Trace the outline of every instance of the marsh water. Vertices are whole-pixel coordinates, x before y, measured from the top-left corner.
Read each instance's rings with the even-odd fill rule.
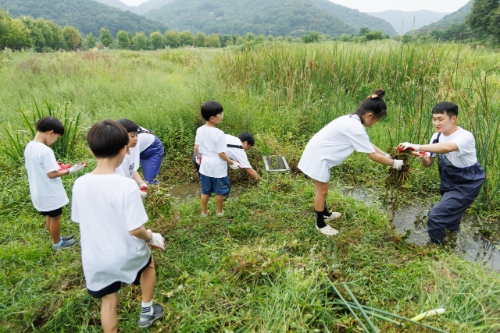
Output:
[[[487,239],[478,233],[479,222],[477,217],[471,215],[467,215],[462,218],[461,230],[457,235],[452,247],[455,254],[462,256],[467,260],[476,262],[481,264],[496,271],[500,271],[500,241]],[[420,245],[425,245],[429,239],[426,230],[426,217],[433,204],[421,201],[423,202],[415,202],[398,209],[391,215],[393,224],[397,233],[402,234],[409,234],[407,241]],[[342,193],[366,204],[381,207],[380,192],[371,191],[362,187],[339,186]],[[188,199],[200,196],[200,187],[199,183],[192,183],[172,188],[170,192],[171,197]],[[245,186],[237,185],[232,185],[230,196],[237,196],[244,190]],[[497,226],[499,232],[496,234],[500,234],[499,221],[490,221],[488,228],[490,231],[493,226]]]

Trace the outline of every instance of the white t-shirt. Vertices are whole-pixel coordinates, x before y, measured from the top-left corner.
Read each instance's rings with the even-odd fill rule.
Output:
[[[206,176],[216,178],[222,178],[227,176],[227,164],[223,159],[219,157],[218,153],[227,153],[227,147],[224,133],[220,130],[214,127],[210,127],[203,125],[197,129],[195,140],[195,144],[199,145],[199,152],[202,156],[202,160],[199,172]]]
[[[129,231],[139,228],[148,220],[137,185],[134,181],[116,174],[102,175],[86,174],[75,181],[73,188],[71,219],[80,224],[81,248],[83,269],[88,289],[98,291],[115,282],[120,281],[131,284],[135,279],[139,270],[147,264],[150,256],[150,250],[145,242],[130,235]]]
[[[439,138],[439,143],[443,143],[452,142],[458,146],[458,150],[449,153],[445,155],[450,162],[456,167],[460,168],[464,168],[475,164],[477,160],[475,142],[474,136],[468,131],[460,127],[455,131],[455,132],[448,136],[441,134]],[[436,131],[433,135],[430,141],[431,145],[438,135]],[[432,154],[431,156],[435,156],[438,154]]]
[[[137,147],[139,147],[139,151],[142,152],[148,148],[154,141],[155,139],[155,135],[151,133],[143,132],[142,133],[138,133],[138,142],[136,146]]]
[[[245,150],[240,148],[228,147],[226,153],[229,158],[234,161],[238,161],[240,165],[240,167],[245,169],[247,168],[252,169],[252,167],[249,161]],[[225,134],[226,144],[241,146],[242,144],[241,140],[237,137],[227,134]]]
[[[140,140],[139,140],[134,148],[129,148],[129,154],[126,154],[122,163],[119,167],[114,170],[118,174],[129,178],[133,178],[133,173],[138,170],[140,162],[140,157],[139,144]]]
[[[47,174],[60,169],[52,149],[42,143],[34,141],[30,141],[27,145],[24,152],[25,162],[25,166],[27,170],[31,199],[35,208],[41,212],[49,212],[61,208],[70,202],[63,186],[61,177],[50,179]]]
[[[341,163],[354,151],[366,153],[371,153],[375,152],[367,134],[364,126],[357,115],[346,115],[335,119],[313,136],[306,146],[298,165],[299,169],[308,176],[321,182],[328,182],[330,175],[330,168]]]

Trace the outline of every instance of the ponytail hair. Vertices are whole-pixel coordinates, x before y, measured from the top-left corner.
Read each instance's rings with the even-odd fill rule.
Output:
[[[384,118],[387,114],[386,109],[387,109],[386,104],[383,98],[386,92],[382,89],[377,89],[370,95],[365,99],[354,114],[359,116],[362,124],[363,120],[362,116],[367,113],[372,112],[374,116],[374,119],[379,120]]]

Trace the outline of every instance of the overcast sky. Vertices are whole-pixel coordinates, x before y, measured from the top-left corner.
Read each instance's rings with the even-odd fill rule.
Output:
[[[402,0],[376,0],[378,1],[370,0],[329,0],[333,2],[350,8],[357,9],[362,12],[378,12],[388,10],[417,11],[423,9],[433,11],[450,13],[455,11],[466,4],[470,0],[420,0],[416,1]],[[148,0],[119,0],[128,5],[137,6]]]

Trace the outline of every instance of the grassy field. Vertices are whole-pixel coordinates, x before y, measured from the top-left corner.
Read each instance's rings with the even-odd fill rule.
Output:
[[[164,305],[167,314],[151,331],[170,332],[361,332],[360,328],[332,292],[330,283],[346,282],[361,303],[411,318],[422,311],[443,307],[447,313],[425,321],[430,325],[452,332],[500,332],[500,275],[454,256],[446,249],[416,247],[394,233],[388,222],[388,212],[340,195],[337,179],[382,191],[388,169],[370,162],[361,154],[355,154],[332,172],[330,206],[345,215],[335,224],[342,233],[332,240],[321,237],[313,228],[312,205],[315,187],[295,170],[303,148],[311,136],[331,119],[351,112],[375,87],[387,90],[388,118],[367,131],[373,143],[386,150],[401,141],[427,142],[432,134],[430,109],[437,101],[452,100],[460,106],[459,124],[476,135],[479,157],[488,174],[488,182],[473,209],[481,215],[499,216],[500,202],[497,195],[499,178],[498,136],[500,72],[496,52],[457,45],[401,45],[388,42],[376,44],[267,45],[252,49],[200,50],[192,49],[145,52],[59,53],[52,54],[0,53],[0,86],[9,88],[0,89],[0,122],[5,125],[1,141],[0,178],[4,186],[0,196],[0,264],[0,332],[100,332],[99,303],[86,294],[78,248],[53,253],[41,218],[32,208],[25,171],[19,161],[8,154],[32,138],[23,113],[29,121],[39,112],[67,113],[69,122],[78,119],[75,146],[59,156],[63,162],[90,161],[90,169],[95,163],[86,148],[84,136],[89,126],[100,119],[127,117],[155,131],[166,146],[167,158],[161,174],[161,187],[145,201],[150,219],[147,226],[164,234],[168,244],[165,252],[154,252],[157,269],[156,301]],[[180,199],[166,196],[169,187],[197,180],[190,159],[196,127],[202,124],[198,105],[209,98],[219,101],[226,107],[222,131],[235,135],[245,129],[259,136],[273,153],[285,154],[294,174],[266,177],[258,186],[242,175],[231,174],[232,181],[247,188],[227,202],[224,217],[215,217],[212,200],[210,218],[200,219],[199,199]],[[139,289],[128,286],[120,292],[119,324],[122,332],[135,332],[140,300]],[[424,170],[412,162],[412,173],[401,193],[437,196],[437,169]],[[69,221],[69,209],[63,211],[63,231],[78,234],[77,225]],[[261,148],[255,146],[249,157],[261,174]],[[396,326],[374,319],[381,332],[401,332]],[[69,194],[75,176],[67,176],[63,181]],[[412,326],[404,331],[423,332],[431,331]]]

